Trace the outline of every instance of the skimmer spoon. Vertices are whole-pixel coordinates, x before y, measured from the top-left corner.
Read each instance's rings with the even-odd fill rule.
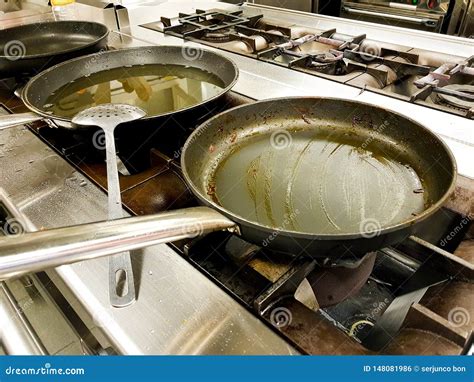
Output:
[[[72,120],[72,124],[80,126],[96,126],[102,129],[105,135],[105,141],[107,172],[108,204],[108,216],[109,220],[121,219],[123,216],[117,161],[114,132],[116,127],[122,123],[134,121],[143,118],[146,114],[142,109],[133,106],[122,104],[103,104],[85,110],[78,113]],[[130,253],[128,251],[109,257],[109,296],[111,304],[115,307],[124,307],[134,302],[136,298],[133,273],[131,265]]]

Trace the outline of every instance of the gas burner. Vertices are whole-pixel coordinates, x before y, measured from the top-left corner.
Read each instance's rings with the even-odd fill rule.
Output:
[[[321,73],[337,75],[341,70],[341,65],[343,62],[343,56],[342,52],[334,51],[332,50],[327,52],[318,53],[311,55],[308,61],[308,66],[313,70]]]
[[[231,41],[231,37],[228,30],[220,30],[222,31],[209,32],[205,33],[202,37],[201,39],[208,42],[219,43],[223,43]]]
[[[443,93],[438,90],[438,96],[440,101],[461,109],[470,109],[474,108],[474,85],[456,84],[451,84],[440,88]],[[460,93],[466,94],[465,98]]]
[[[268,18],[263,14],[251,15],[241,10],[233,12],[217,9],[206,11],[198,10],[193,14],[181,14],[172,19],[162,17],[160,23],[154,22],[142,25],[146,28],[231,52],[326,79],[385,95],[470,119],[474,119],[474,95],[472,81],[474,74],[474,56],[462,58],[371,39],[364,33],[354,35],[343,33],[335,28],[322,30],[315,26],[309,27],[286,21],[281,22]]]
[[[317,72],[321,73],[330,74],[336,74],[336,64],[334,63],[322,63],[313,61],[310,65],[311,69],[312,69]]]
[[[273,285],[267,292],[276,300],[283,290],[290,293],[295,293],[299,285],[306,279],[319,308],[335,305],[351,297],[355,296],[367,281],[374,268],[376,253],[369,253],[361,257],[323,258],[312,259],[297,255],[272,251],[247,242],[234,235],[223,233],[216,233],[196,240],[185,247],[187,254],[192,261],[208,270],[224,284],[233,283],[242,278],[241,282],[253,273],[261,282],[237,292],[238,297],[250,305],[251,301],[247,300],[249,295],[255,296],[268,286]]]

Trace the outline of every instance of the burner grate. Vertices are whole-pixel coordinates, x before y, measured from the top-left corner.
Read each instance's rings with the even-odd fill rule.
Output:
[[[420,90],[411,96],[411,101],[424,100],[431,96],[435,103],[462,111],[469,118],[474,118],[474,55],[466,60],[458,63],[446,63],[437,68],[425,76],[415,81],[415,84]]]
[[[176,24],[174,24],[173,20],[168,18],[160,18],[164,26],[163,31],[166,33],[185,38],[193,37],[196,38],[202,38],[209,34],[217,33],[224,34],[232,28],[239,25],[255,25],[262,16],[260,15],[249,17],[242,17],[242,11],[231,13],[212,11],[203,12],[198,10],[195,14],[180,14]]]
[[[273,20],[266,20],[262,15],[248,16],[241,10],[233,12],[215,9],[208,11],[199,10],[194,14],[181,14],[175,19],[162,18],[160,23],[150,23],[141,26],[157,31],[188,39],[231,52],[240,54],[277,65],[362,89],[378,93],[471,119],[474,118],[474,97],[469,88],[459,87],[449,87],[445,85],[473,85],[474,66],[472,57],[456,63],[446,63],[437,68],[429,64],[420,64],[435,53],[368,39],[364,33],[353,36],[341,33],[334,29],[322,31],[315,29],[303,29],[297,25],[280,25]],[[444,61],[455,60],[447,55]]]
[[[474,85],[455,84],[452,84],[439,88],[436,91],[441,101],[461,109],[466,109],[474,111]]]

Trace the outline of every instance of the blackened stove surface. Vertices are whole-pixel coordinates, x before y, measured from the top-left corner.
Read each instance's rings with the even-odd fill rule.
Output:
[[[340,354],[368,354],[372,352],[370,344],[374,328],[391,305],[410,292],[420,290],[419,299],[426,293],[422,289],[431,285],[441,285],[449,289],[449,280],[451,276],[440,271],[439,267],[429,262],[422,263],[394,248],[388,248],[377,252],[375,265],[368,279],[359,291],[352,295],[348,290],[348,298],[334,305],[317,309],[305,305],[296,300],[295,293],[305,277],[311,273],[324,269],[325,265],[318,264],[314,267],[308,267],[310,260],[301,258],[285,259],[249,244],[247,248],[243,248],[241,254],[235,253],[227,244],[236,237],[227,233],[215,233],[185,244],[184,253],[194,265],[250,310],[256,312],[284,334],[302,351],[311,354],[328,354],[329,350],[327,346],[322,346],[320,337],[318,342],[308,342],[307,337],[301,338],[301,332],[308,331],[313,332],[309,326],[318,325],[323,321],[332,324],[324,329],[325,334],[335,342],[340,340],[339,336],[342,332],[350,341],[338,349]],[[411,323],[406,319],[402,326],[402,319],[398,328],[384,345],[376,352],[383,354],[405,354],[397,345],[398,332],[405,334]],[[416,343],[415,337],[426,335],[421,327],[409,332],[411,342]],[[428,349],[419,347],[410,350],[415,354],[440,352],[435,347]],[[462,351],[466,339],[448,347],[447,354],[456,348],[458,353]],[[426,317],[426,331],[429,331],[432,317]],[[302,319],[308,327],[295,324]],[[294,305],[299,303],[298,310]],[[270,302],[264,301],[270,297]]]

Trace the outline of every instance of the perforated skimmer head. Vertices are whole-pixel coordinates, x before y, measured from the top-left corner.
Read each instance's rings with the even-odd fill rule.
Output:
[[[143,118],[147,114],[141,109],[134,106],[123,104],[104,104],[92,107],[80,112],[72,119],[72,123],[76,125],[83,126],[114,127],[120,124]]]

